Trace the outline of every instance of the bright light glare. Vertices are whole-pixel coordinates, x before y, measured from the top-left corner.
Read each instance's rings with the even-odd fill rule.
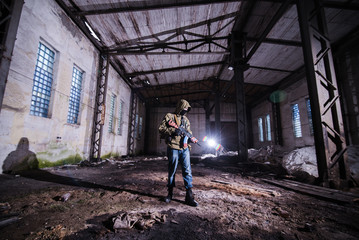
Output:
[[[217,144],[213,139],[209,139],[208,141],[208,145],[211,147],[215,147]]]

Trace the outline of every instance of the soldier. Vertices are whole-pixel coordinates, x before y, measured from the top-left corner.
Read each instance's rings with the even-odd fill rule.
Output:
[[[159,131],[162,138],[164,138],[167,145],[168,167],[168,194],[165,200],[168,204],[172,200],[173,196],[173,188],[175,185],[175,176],[178,164],[179,161],[182,166],[182,174],[186,191],[185,204],[196,207],[199,204],[194,200],[192,190],[192,176],[190,160],[190,154],[189,145],[187,145],[187,138],[181,132],[178,128],[176,128],[169,124],[169,122],[174,122],[176,125],[181,127],[191,134],[190,123],[188,119],[185,115],[191,110],[190,104],[186,100],[182,99],[178,103],[176,109],[174,113],[167,113],[164,117],[159,127]],[[188,140],[194,143],[198,142],[197,138],[192,137]]]

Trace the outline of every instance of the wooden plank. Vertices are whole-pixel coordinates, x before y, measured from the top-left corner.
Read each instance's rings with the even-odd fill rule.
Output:
[[[348,192],[327,188],[307,184],[288,180],[273,180],[263,179],[264,182],[275,185],[280,187],[298,192],[303,194],[308,195],[325,200],[334,201],[334,202],[343,203],[352,203],[356,200],[355,199],[359,198],[359,195]]]

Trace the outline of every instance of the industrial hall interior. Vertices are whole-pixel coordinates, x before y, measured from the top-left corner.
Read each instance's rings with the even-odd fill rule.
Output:
[[[359,0],[0,0],[0,239],[323,239],[358,239],[359,233]]]

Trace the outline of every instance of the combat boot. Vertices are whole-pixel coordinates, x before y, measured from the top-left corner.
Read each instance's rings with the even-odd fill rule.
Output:
[[[173,196],[173,187],[169,187],[168,190],[168,194],[165,199],[165,202],[168,203],[172,200]]]
[[[195,201],[193,197],[192,189],[190,188],[186,190],[186,193],[185,202],[187,205],[195,207],[198,206],[198,202]]]

